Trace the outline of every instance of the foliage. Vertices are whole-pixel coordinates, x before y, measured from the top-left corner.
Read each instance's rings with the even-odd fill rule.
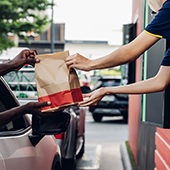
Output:
[[[119,68],[118,70],[113,68],[114,69],[103,69],[99,71],[99,74],[102,75],[111,76],[109,75],[116,76],[120,76],[121,74],[121,72]]]
[[[128,141],[125,142],[127,149],[128,153],[131,164],[133,170],[136,170],[136,167],[133,156],[132,157],[132,153],[129,146]]]
[[[48,8],[50,6],[55,4],[53,4],[48,2],[48,0],[0,0],[0,52],[15,45],[13,41],[9,40],[7,36],[8,33],[12,33],[17,35],[28,41],[25,33],[30,32],[28,31],[33,31],[38,34],[41,33],[45,25],[50,22],[50,21],[47,15],[42,15],[41,11],[42,12],[45,12]]]

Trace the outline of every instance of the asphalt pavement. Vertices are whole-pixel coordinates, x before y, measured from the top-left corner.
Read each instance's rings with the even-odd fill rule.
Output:
[[[120,145],[124,142],[128,140],[128,124],[124,124],[122,117],[104,117],[101,122],[98,123],[93,121],[93,119],[90,112],[86,113],[85,135],[86,144],[85,145],[85,153],[82,158],[81,160],[78,160],[77,165],[77,170],[83,169],[86,170],[86,169],[91,170],[124,170],[121,158],[120,149]]]

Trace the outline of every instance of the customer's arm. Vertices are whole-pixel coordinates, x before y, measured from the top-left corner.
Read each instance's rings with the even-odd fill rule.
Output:
[[[2,127],[11,121],[19,117],[24,115],[25,114],[30,114],[42,117],[43,116],[46,114],[42,113],[41,112],[40,108],[43,107],[48,106],[52,103],[50,102],[30,102],[24,105],[13,108],[9,110],[3,111],[5,112],[0,112],[0,127]]]
[[[39,116],[42,116],[40,109],[42,107],[50,105],[50,103],[48,102],[42,102],[44,103],[36,102],[30,102],[32,103],[24,104],[26,105],[16,107],[9,110],[3,111],[5,112],[0,112],[0,127],[4,126],[5,125],[9,122],[15,119],[20,116],[24,115],[24,114],[28,113]],[[0,66],[0,76],[2,76],[7,73],[11,71],[17,71],[21,68],[26,64],[29,64],[33,66],[40,61],[39,59],[35,59],[35,55],[37,55],[36,51],[35,50],[31,50],[27,49],[26,50],[22,50],[15,58],[5,63],[1,63]]]
[[[36,51],[35,50],[31,50],[25,49],[27,50],[22,50],[15,58],[11,60],[6,62],[7,63],[1,63],[0,66],[0,76],[2,76],[11,71],[17,71],[21,68],[26,64],[29,64],[33,66],[34,66],[36,62],[37,64],[39,61],[39,59],[35,59],[35,55],[37,55]]]
[[[111,87],[104,87],[97,90],[93,92],[88,94],[84,94],[83,97],[90,97],[90,98],[84,101],[79,103],[80,106],[84,106],[95,105],[106,95],[113,94],[137,94],[152,93],[157,92],[164,91],[170,82],[170,66],[161,66],[161,67],[157,75],[152,78],[146,80],[131,84],[123,86]]]
[[[79,54],[78,53],[70,56],[66,59],[66,63],[69,68],[69,69],[74,68],[80,69],[81,70],[88,71],[98,69],[102,69],[116,66],[124,64],[132,61],[136,59],[144,52],[159,40],[159,38],[153,36],[145,33],[146,32],[142,32],[139,36],[130,43],[121,47],[113,52],[105,56],[94,60],[90,60],[86,58]]]

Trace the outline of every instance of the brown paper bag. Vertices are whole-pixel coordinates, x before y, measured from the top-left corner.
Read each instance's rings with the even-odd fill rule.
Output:
[[[66,65],[65,60],[69,55],[69,54],[69,51],[61,52],[50,54],[39,55],[35,57],[40,59],[40,63],[36,64],[35,67],[35,73],[37,88],[38,98],[39,102],[51,101],[51,105],[46,107],[41,108],[42,112],[55,112],[63,109],[72,105],[74,105],[83,100],[81,91],[78,77],[75,70],[74,69],[70,72]]]

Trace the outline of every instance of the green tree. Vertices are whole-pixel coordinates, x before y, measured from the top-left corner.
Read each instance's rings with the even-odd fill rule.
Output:
[[[42,12],[45,12],[50,6],[55,4],[53,4],[48,2],[48,0],[0,0],[0,52],[7,49],[12,47],[15,46],[14,42],[9,39],[8,40],[7,33],[11,33],[15,34],[24,39],[28,42],[28,40],[24,33],[26,33],[30,31],[34,31],[35,33],[40,34],[42,31],[45,25],[50,22],[50,20],[47,15],[42,15]]]

